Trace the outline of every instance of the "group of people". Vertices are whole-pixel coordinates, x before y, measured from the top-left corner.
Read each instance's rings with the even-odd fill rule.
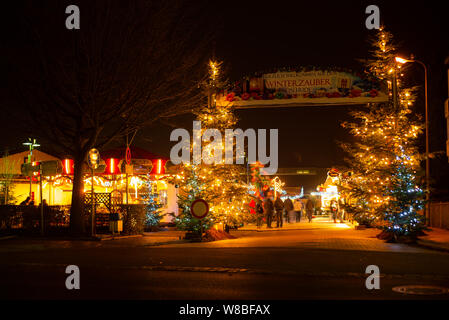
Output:
[[[28,196],[25,200],[20,203],[20,205],[34,205],[34,200],[33,200],[29,197]]]
[[[25,206],[34,206],[35,204],[34,200],[29,197],[28,196],[25,200],[20,203],[20,205]],[[43,206],[46,207],[48,206],[46,199],[43,199]]]
[[[296,198],[293,202],[289,197],[284,201],[278,196],[274,199],[273,195],[268,195],[263,202],[260,199],[256,204],[257,226],[261,228],[264,216],[267,224],[267,228],[272,228],[273,219],[275,220],[277,228],[283,228],[284,216],[288,223],[300,222],[303,213],[304,211],[310,223],[312,220],[314,209],[314,203],[309,199],[306,200],[306,204],[304,206],[302,201]]]

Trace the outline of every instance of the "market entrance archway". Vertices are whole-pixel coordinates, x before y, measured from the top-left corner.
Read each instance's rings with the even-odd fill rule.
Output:
[[[323,70],[302,68],[298,70],[289,70],[277,71],[244,78],[216,97],[217,104],[222,106],[229,105],[236,109],[252,109],[296,107],[346,106],[358,106],[373,103],[388,102],[388,88],[386,84],[380,83],[375,78],[364,77],[351,71],[341,70]],[[333,190],[328,176],[326,180],[318,188],[328,188]],[[300,167],[294,172],[303,172]],[[288,175],[292,175],[290,169]]]
[[[304,69],[297,71],[278,71],[245,78],[235,83],[229,90],[217,95],[217,104],[224,105],[232,104],[235,108],[239,109],[275,107],[279,106],[286,107],[342,105],[342,106],[384,102],[388,101],[387,87],[373,78],[363,77],[359,74],[348,71]]]

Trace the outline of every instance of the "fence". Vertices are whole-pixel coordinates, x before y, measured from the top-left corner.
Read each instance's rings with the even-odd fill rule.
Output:
[[[19,233],[40,233],[41,211],[39,206],[13,205],[0,205],[0,234]],[[119,205],[117,209],[123,220],[123,234],[139,234],[143,232],[145,227],[146,217],[145,205]],[[69,227],[70,217],[70,206],[44,206],[44,233],[54,233],[67,232]],[[110,216],[109,212],[97,212],[95,216],[96,230],[99,233],[109,233],[109,222]],[[87,205],[85,209],[84,216],[86,222],[87,230],[90,230],[91,218],[90,210],[91,206]]]
[[[440,228],[449,229],[449,202],[443,202],[439,203],[431,203],[430,206],[430,226],[433,227]]]
[[[40,231],[41,215],[41,211],[39,206],[13,205],[0,205],[0,232],[9,232],[15,230]],[[45,229],[54,228],[67,228],[69,225],[69,216],[70,206],[44,206],[44,224]]]

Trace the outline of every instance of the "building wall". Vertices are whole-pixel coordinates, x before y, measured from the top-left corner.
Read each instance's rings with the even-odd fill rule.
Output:
[[[178,216],[178,206],[177,202],[178,196],[178,188],[177,188],[172,184],[167,184],[167,204],[163,209],[163,213],[173,213]],[[172,222],[173,218],[169,215],[165,215],[163,219],[162,218],[162,222]]]

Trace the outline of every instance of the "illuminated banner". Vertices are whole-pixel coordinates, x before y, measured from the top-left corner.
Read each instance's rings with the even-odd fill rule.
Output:
[[[254,107],[284,105],[298,106],[305,105],[337,105],[362,104],[388,101],[388,96],[386,93],[386,87],[381,89],[381,85],[377,82],[373,80],[363,79],[358,76],[348,72],[328,71],[315,71],[295,71],[268,73],[258,77],[254,77],[237,83],[234,87],[218,97],[218,103],[222,105],[231,103],[237,107]]]

